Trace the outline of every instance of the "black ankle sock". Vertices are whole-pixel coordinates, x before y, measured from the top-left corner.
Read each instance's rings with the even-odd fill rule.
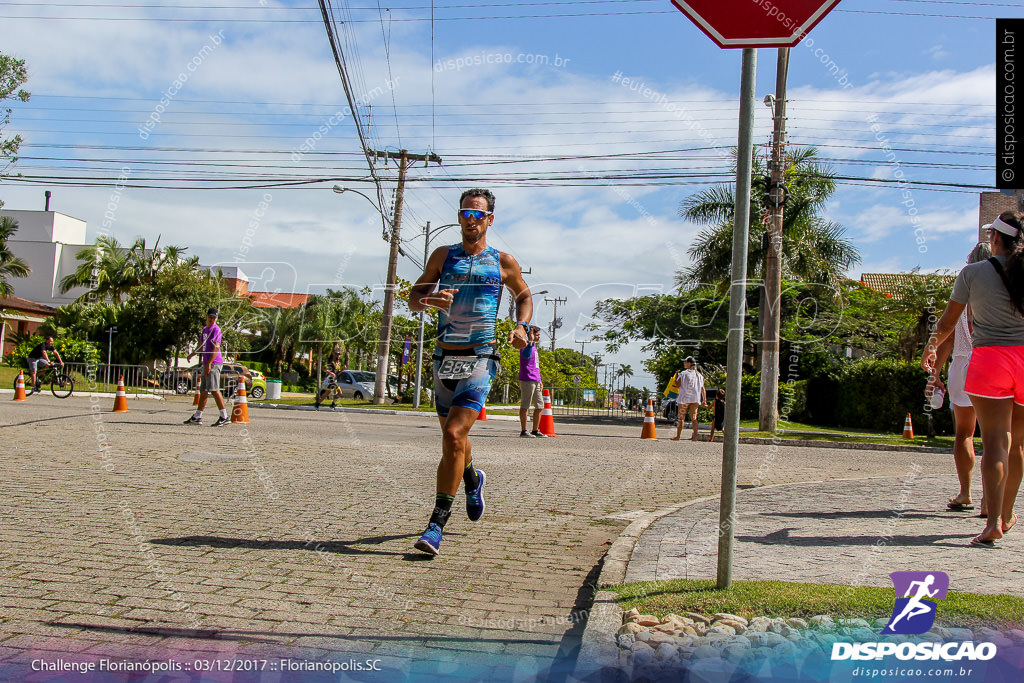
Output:
[[[437,492],[435,502],[435,507],[429,521],[431,523],[436,523],[439,527],[443,528],[450,517],[452,504],[454,500],[454,496]]]
[[[464,470],[463,479],[467,490],[475,489],[479,484],[479,477],[476,470],[473,466],[471,459],[467,464]]]

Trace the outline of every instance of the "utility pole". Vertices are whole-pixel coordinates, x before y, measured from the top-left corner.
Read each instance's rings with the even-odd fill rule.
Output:
[[[778,395],[781,312],[781,264],[785,194],[786,151],[785,147],[786,94],[789,54],[789,48],[778,48],[776,93],[773,110],[774,126],[769,203],[771,210],[769,221],[769,240],[766,261],[764,295],[761,305],[763,327],[762,344],[759,427],[760,431],[775,432],[778,426]]]
[[[586,344],[591,342],[593,340],[578,340],[574,343],[581,344],[581,355],[584,366],[586,365],[586,359],[584,351]]]
[[[411,154],[402,149],[399,153],[399,174],[395,202],[395,207],[390,238],[390,249],[381,330],[378,344],[376,373],[373,402],[378,405],[384,404],[393,313],[397,267],[399,252],[401,223],[407,167],[409,162],[421,161],[428,163],[432,161],[441,164],[441,158],[433,154]],[[367,154],[377,158],[390,159],[394,154],[384,151],[367,150]]]
[[[562,321],[557,315],[557,310],[559,303],[566,303],[568,299],[555,297],[554,299],[545,298],[543,301],[553,303],[554,307],[553,318],[550,326],[551,342],[551,351],[554,352],[556,344],[556,330],[562,326]]]
[[[421,399],[422,375],[422,362],[425,318],[425,311],[420,311],[419,316],[418,334],[417,357],[414,391],[413,406],[416,410],[420,407]],[[424,257],[423,263],[425,270],[429,255],[430,233],[430,222],[428,221],[425,228]]]

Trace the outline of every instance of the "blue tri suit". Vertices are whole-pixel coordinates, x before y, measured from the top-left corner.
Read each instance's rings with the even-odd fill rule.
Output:
[[[465,349],[436,349],[433,359],[435,399],[437,414],[446,418],[452,406],[468,407],[479,412],[483,406],[499,367],[495,343],[495,331],[502,289],[500,251],[488,246],[480,254],[468,255],[461,244],[450,245],[440,278],[439,289],[458,289],[448,310],[439,312],[438,340],[447,344],[473,346]],[[477,360],[471,373],[459,379],[440,379],[438,375],[446,358],[476,356]]]

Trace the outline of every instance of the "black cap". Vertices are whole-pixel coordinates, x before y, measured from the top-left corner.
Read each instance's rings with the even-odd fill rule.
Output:
[[[213,307],[207,310],[207,316],[211,316],[216,317],[218,316],[218,309],[215,307]]]

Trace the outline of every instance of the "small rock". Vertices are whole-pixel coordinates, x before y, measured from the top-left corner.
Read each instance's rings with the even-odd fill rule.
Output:
[[[715,627],[721,625],[731,627],[737,635],[745,633],[747,629],[747,624],[727,619],[721,619],[714,622]]]
[[[701,634],[694,625],[687,625],[682,627],[678,630],[685,634],[689,636],[699,637]]]
[[[932,643],[940,642],[946,640],[936,633],[931,632],[927,632],[917,636],[921,641],[934,642]]]
[[[735,644],[731,644],[721,650],[721,657],[728,661],[738,663],[746,657],[747,653],[747,649]]]
[[[1002,633],[986,626],[975,630],[975,635],[977,638],[985,641],[989,641],[993,638],[1002,636]]]
[[[944,640],[950,640],[950,631],[948,628],[939,626],[932,626],[934,627],[930,630]]]
[[[678,614],[671,613],[662,618],[662,623],[676,623],[689,625],[695,623],[692,619],[678,615]]]
[[[777,645],[772,648],[773,656],[782,658],[785,657],[791,657],[796,654],[797,649],[795,645],[787,640],[784,640],[783,642]]]
[[[861,628],[856,628],[850,631],[850,635],[856,639],[865,642],[869,642],[877,639],[878,632],[868,627],[863,627]]]
[[[637,608],[633,608],[623,613],[622,618],[622,623],[625,624],[635,620],[636,618],[640,616],[639,610]]]
[[[974,639],[974,634],[970,629],[962,628],[948,628],[950,640],[957,641],[970,641]]]
[[[748,620],[739,616],[726,613],[717,613],[712,616],[712,622],[729,620],[728,621],[738,622],[744,626],[748,626]]]
[[[717,622],[707,630],[706,635],[719,634],[728,636],[732,636],[736,635],[736,630],[732,627],[721,622]]]
[[[696,623],[707,625],[711,624],[711,619],[705,616],[698,613],[691,612],[687,612],[685,616],[691,619]]]
[[[767,643],[767,637],[764,632],[754,631],[748,631],[743,636],[752,647],[764,647]]]
[[[1005,635],[1010,639],[1016,643],[1024,643],[1024,630],[1017,629],[1013,629],[1006,632]]]
[[[719,650],[716,649],[707,645],[696,647],[691,656],[694,659],[706,659],[717,658],[719,655]]]
[[[888,624],[889,618],[879,618],[871,621],[871,626],[875,628],[882,629]]]
[[[687,648],[694,647],[699,640],[695,638],[690,636],[677,636],[674,641],[678,648]]]
[[[630,635],[645,631],[644,627],[634,622],[628,622],[621,627],[616,633],[619,635]]]
[[[646,642],[653,647],[657,648],[660,644],[673,642],[674,636],[661,632],[658,631],[651,633],[650,637]]]
[[[651,627],[659,625],[662,622],[659,618],[653,615],[641,614],[635,620],[635,622],[643,626]]]
[[[862,618],[853,618],[851,619],[839,619],[837,623],[848,628],[863,628],[870,629],[872,625]]]
[[[640,631],[634,634],[634,639],[639,643],[646,643],[650,641],[653,636],[650,632],[646,631]]]
[[[655,651],[655,658],[662,660],[667,660],[673,658],[677,653],[677,649],[675,645],[667,642],[659,644]]]
[[[649,664],[654,661],[655,655],[654,650],[642,643],[637,643],[631,653],[631,659],[634,666],[643,666]],[[642,648],[638,647],[642,645],[644,646]]]
[[[1012,648],[1014,645],[1014,641],[1011,640],[1002,635],[993,636],[993,637],[987,640],[995,645],[998,649],[1002,650]]]
[[[798,618],[791,618],[786,621],[787,625],[794,629],[805,629],[809,628],[808,623],[802,619]]]
[[[660,632],[667,633],[671,634],[678,630],[678,626],[673,623],[662,623],[654,627],[653,627],[655,632]]]
[[[625,650],[630,650],[635,641],[632,635],[623,634],[625,635],[619,635],[617,639],[617,643],[619,648]]]
[[[764,633],[765,638],[764,641],[765,647],[774,648],[784,643],[789,643],[789,641],[779,634],[772,632]]]
[[[771,620],[767,617],[759,616],[749,621],[747,628],[748,631],[762,632],[766,632],[771,624]]]

